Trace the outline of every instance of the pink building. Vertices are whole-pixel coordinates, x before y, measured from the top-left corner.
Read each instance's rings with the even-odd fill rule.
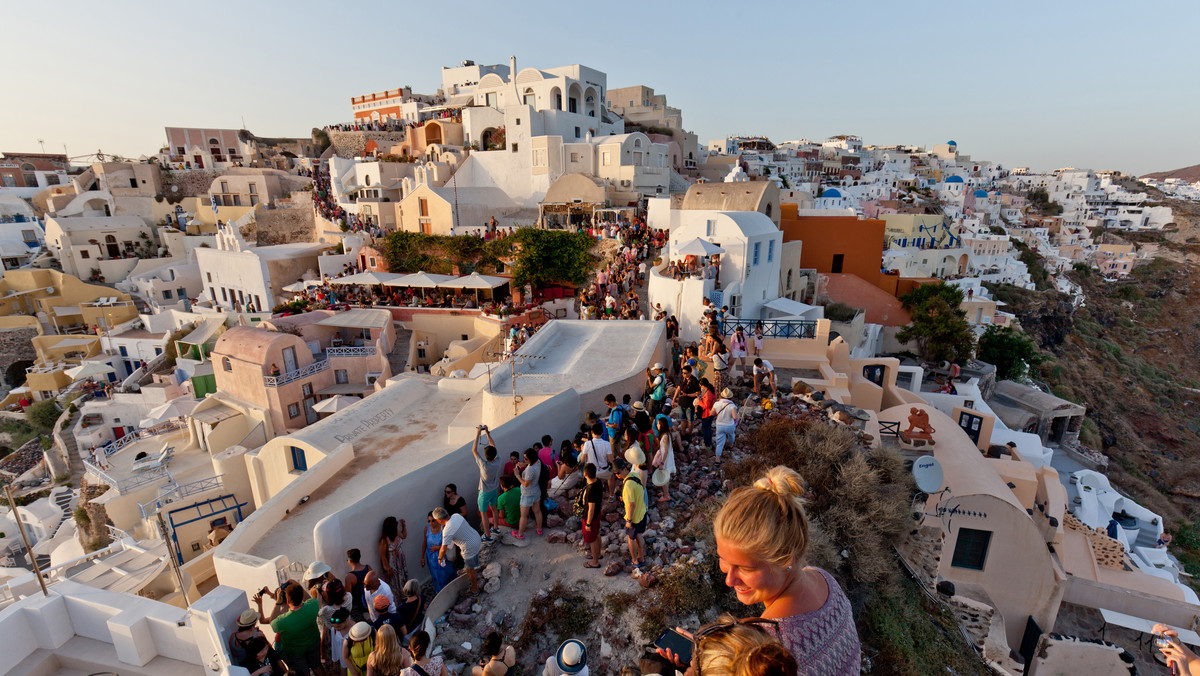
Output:
[[[233,327],[218,339],[211,355],[218,392],[267,410],[276,435],[299,429],[320,419],[313,406],[321,400],[337,395],[364,397],[376,391],[376,383],[391,377],[388,357],[396,340],[390,313],[384,310],[356,309],[342,312],[323,311],[277,320],[280,329],[286,326],[301,335],[255,327]]]

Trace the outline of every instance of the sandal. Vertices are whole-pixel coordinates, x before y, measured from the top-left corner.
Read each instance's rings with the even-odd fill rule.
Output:
[[[588,561],[583,564],[583,567],[586,568],[596,569],[602,566],[597,562]]]
[[[515,539],[521,540],[525,539],[525,536],[520,534],[515,530],[511,532],[511,536]]]

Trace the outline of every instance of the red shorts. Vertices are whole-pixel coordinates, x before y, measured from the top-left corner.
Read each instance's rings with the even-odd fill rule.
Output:
[[[583,530],[583,543],[591,543],[598,540],[600,527],[600,519],[596,519],[596,523],[592,526],[584,525]]]

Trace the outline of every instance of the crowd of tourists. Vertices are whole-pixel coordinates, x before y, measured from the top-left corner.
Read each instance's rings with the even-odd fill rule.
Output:
[[[609,222],[589,227],[589,232],[595,236],[615,239],[618,245],[614,257],[597,271],[578,293],[578,316],[582,319],[647,319],[637,287],[645,285],[648,263],[667,240],[665,231],[651,229],[638,217],[629,221]]]

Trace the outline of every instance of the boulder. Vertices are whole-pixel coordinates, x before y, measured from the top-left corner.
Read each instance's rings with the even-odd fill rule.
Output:
[[[491,562],[483,570],[482,575],[484,578],[489,580],[499,578],[502,573],[502,566],[497,562]]]
[[[470,613],[473,605],[473,600],[470,598],[464,598],[455,604],[452,609],[454,613],[462,614],[466,614]]]
[[[549,528],[558,528],[564,526],[564,518],[556,514],[551,514],[546,517],[545,526]]]
[[[501,537],[502,544],[521,548],[527,547],[531,544],[527,538],[523,540],[512,537],[510,533],[506,532]]]
[[[638,577],[639,584],[644,588],[649,588],[655,584],[658,578],[652,573],[645,573]]]
[[[551,530],[546,532],[547,542],[552,543],[562,543],[566,542],[566,532],[562,530]]]
[[[604,570],[604,575],[609,577],[618,575],[622,572],[624,568],[621,562],[611,562]]]
[[[483,588],[485,593],[494,594],[500,590],[500,580],[497,576],[497,578],[488,579]]]

